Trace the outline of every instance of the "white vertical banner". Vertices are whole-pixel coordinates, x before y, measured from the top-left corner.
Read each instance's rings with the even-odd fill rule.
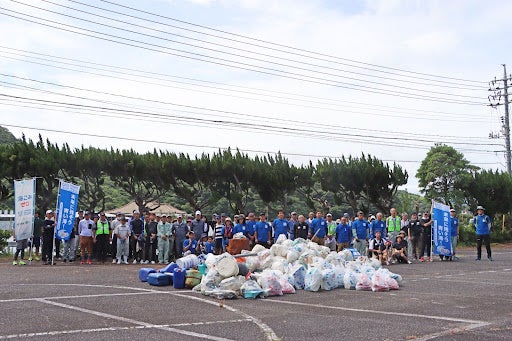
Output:
[[[35,204],[35,178],[30,179],[16,180],[14,182],[15,217],[15,235],[17,240],[30,239],[33,233],[33,229]]]

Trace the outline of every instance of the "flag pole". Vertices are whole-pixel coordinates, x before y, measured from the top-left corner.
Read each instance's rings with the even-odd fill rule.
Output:
[[[430,216],[431,220],[431,224],[430,226],[431,232],[430,251],[430,261],[433,262],[433,233],[432,229],[433,219],[433,213],[434,199],[432,199],[431,205]]]
[[[36,193],[35,192],[36,188],[35,184],[36,180],[35,176],[33,179],[32,177],[34,191],[32,199],[32,209],[31,228],[31,239],[29,255],[29,265],[33,264],[32,263],[32,259],[34,244],[33,245],[34,237],[33,238],[34,230],[34,225],[35,205],[35,197]]]
[[[52,260],[51,264],[52,266],[55,265],[54,262],[54,254],[56,250],[56,245],[55,240],[57,229],[57,214],[59,199],[60,195],[61,183],[61,179],[59,179],[59,189],[57,197],[56,208],[54,214],[54,220],[55,218],[54,225],[53,246],[52,249]]]

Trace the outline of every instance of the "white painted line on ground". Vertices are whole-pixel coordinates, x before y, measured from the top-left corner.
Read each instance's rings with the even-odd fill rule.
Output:
[[[270,341],[281,340],[269,326],[262,321],[235,308],[223,304],[224,308],[232,312],[237,313],[250,320],[260,328],[264,332],[266,340]],[[213,305],[217,306],[220,304],[217,302],[206,299],[201,298],[178,293],[170,292],[165,293],[172,295],[200,301]]]
[[[80,295],[57,296],[51,297],[44,297],[26,298],[12,299],[8,299],[0,300],[0,303],[31,301],[40,299],[49,300],[69,299],[82,298],[105,297],[117,296],[121,296],[142,295],[146,295],[153,294],[153,292],[137,292],[133,293],[118,293],[102,294]]]
[[[280,304],[285,304],[325,309],[341,310],[344,311],[359,312],[369,314],[378,314],[394,316],[400,316],[417,318],[424,319],[428,319],[437,320],[460,323],[473,324],[489,324],[488,322],[482,321],[448,317],[442,316],[427,315],[410,313],[395,312],[374,310],[353,308],[349,308],[336,306],[329,306],[316,304],[312,304],[272,299],[264,299],[267,301],[274,302]]]
[[[218,302],[198,297],[183,294],[176,292],[165,291],[150,289],[138,288],[122,286],[108,285],[82,284],[19,284],[22,285],[33,285],[42,286],[40,285],[52,286],[56,285],[63,286],[73,286],[102,288],[123,289],[131,290],[140,291],[147,293],[167,294],[181,297],[189,299],[196,300],[209,304],[218,306]],[[224,304],[223,305],[224,308],[232,312],[236,313],[240,315],[246,319],[248,319],[259,327],[265,335],[265,339],[269,341],[281,340],[269,326],[262,321],[257,318],[243,312],[228,305]],[[45,301],[57,304],[55,303],[57,302]],[[31,299],[37,301],[39,299]],[[52,298],[46,298],[49,299],[54,299]],[[69,306],[75,308],[77,307]]]
[[[462,327],[456,328],[451,328],[440,332],[429,334],[422,336],[416,337],[415,336],[414,341],[426,341],[441,337],[446,336],[457,334],[462,334],[469,331],[487,326],[490,323],[479,323],[481,324],[475,323],[477,324],[470,324]]]
[[[107,314],[102,312],[96,311],[89,309],[78,307],[65,304],[42,299],[36,299],[35,301],[51,305],[93,315],[103,318],[107,318],[119,321],[149,328],[154,328],[175,333],[194,337],[218,341],[230,341],[230,339],[209,335],[188,331],[178,329],[170,327],[161,327],[161,326],[143,322],[132,319],[119,316],[115,316]]]
[[[70,334],[91,333],[103,332],[116,331],[128,330],[161,328],[178,327],[191,326],[217,324],[233,323],[248,322],[252,322],[248,319],[238,319],[234,320],[211,321],[203,322],[186,323],[176,324],[161,325],[147,326],[143,326],[139,325],[135,326],[119,327],[110,327],[87,329],[74,330],[54,331],[43,332],[33,333],[26,333],[6,335],[0,335],[0,340],[4,339],[25,338],[48,336],[66,335]]]

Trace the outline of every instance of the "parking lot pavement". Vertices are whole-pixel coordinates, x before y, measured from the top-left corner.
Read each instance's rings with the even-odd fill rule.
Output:
[[[389,270],[403,275],[403,285],[400,290],[383,293],[362,292],[340,289],[331,291],[311,292],[300,291],[296,294],[253,300],[238,299],[218,301],[187,290],[176,290],[171,287],[152,287],[139,281],[137,275],[139,265],[98,265],[86,266],[62,264],[52,267],[35,264],[16,268],[6,262],[0,263],[0,309],[4,312],[0,324],[0,339],[19,338],[90,340],[93,336],[103,339],[138,338],[176,340],[212,339],[217,340],[328,340],[349,338],[353,340],[499,340],[510,339],[512,312],[512,248],[500,248],[494,252],[494,262],[474,261],[474,250],[460,251],[460,261],[420,263],[405,265],[392,265]]]

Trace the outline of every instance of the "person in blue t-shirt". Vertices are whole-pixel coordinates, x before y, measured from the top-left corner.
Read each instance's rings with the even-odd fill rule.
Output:
[[[386,224],[384,220],[382,220],[384,215],[380,212],[376,214],[376,220],[373,220],[370,225],[370,239],[375,238],[375,234],[377,230],[381,232],[381,236],[382,238],[386,238]]]
[[[367,250],[366,252],[369,236],[369,225],[367,220],[366,220],[362,211],[358,211],[358,218],[352,224],[352,233],[354,237],[354,248],[357,249],[362,256],[367,255]]]
[[[208,238],[206,242],[204,244],[204,252],[205,254],[214,253],[214,248],[215,244],[213,240],[213,236],[208,236]]]
[[[272,225],[274,234],[274,242],[276,242],[279,236],[284,235],[287,239],[288,237],[289,228],[288,226],[288,222],[284,217],[284,211],[280,210],[278,212],[278,217],[274,220]]]
[[[350,246],[350,242],[352,238],[352,232],[351,228],[348,224],[348,218],[344,216],[343,216],[340,223],[336,228],[336,234],[337,250],[338,252]]]
[[[260,216],[260,221],[256,223],[255,228],[255,243],[263,246],[267,248],[271,245],[271,236],[272,228],[270,224],[266,221],[266,218],[265,213],[261,213]]]
[[[296,212],[292,212],[288,221],[289,238],[290,240],[294,240],[295,238],[295,234],[294,236],[295,230],[295,226],[299,223],[298,221],[298,217]]]
[[[326,221],[323,217],[321,212],[318,211],[316,214],[316,218],[315,218],[311,221],[309,234],[309,238],[314,242],[318,244],[324,246],[326,233],[327,233],[327,225]]]
[[[243,233],[247,238],[247,229],[245,220],[245,216],[242,214],[240,214],[235,222],[236,222],[236,224],[233,229],[233,234],[239,233]]]
[[[246,235],[250,242],[250,247],[254,246],[255,242],[255,238],[254,235],[255,231],[256,219],[254,212],[250,212],[247,217],[247,219],[245,223],[247,232],[247,235]]]
[[[188,235],[188,239],[186,239],[183,243],[183,256],[185,256],[189,254],[196,254],[196,250],[198,245],[198,241],[195,239],[195,235],[193,231],[189,231]]]
[[[481,206],[477,206],[477,215],[473,219],[473,223],[475,227],[476,231],[477,241],[477,256],[476,260],[479,261],[481,260],[482,244],[485,244],[488,258],[489,261],[492,261],[490,242],[490,237],[491,221],[490,217],[484,214],[485,209]]]
[[[451,233],[452,252],[452,256],[448,259],[450,259],[450,261],[454,259],[458,259],[456,256],[456,248],[459,236],[459,223],[458,218],[457,218],[455,209],[451,209],[450,211],[450,215],[451,221],[450,219]]]

